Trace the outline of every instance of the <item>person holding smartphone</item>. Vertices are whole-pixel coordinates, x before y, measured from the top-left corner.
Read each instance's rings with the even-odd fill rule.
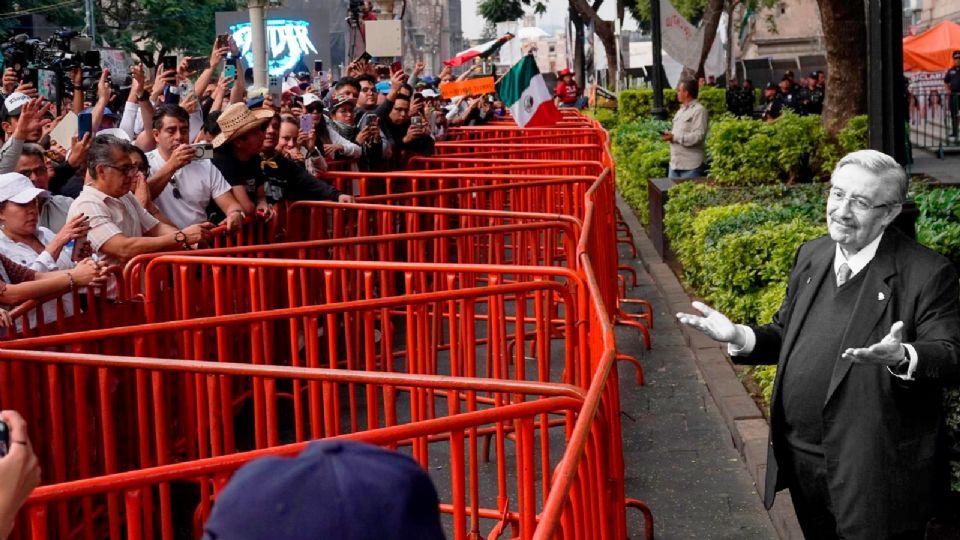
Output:
[[[41,469],[28,435],[26,422],[18,412],[11,410],[0,411],[0,419],[7,427],[9,441],[8,452],[0,458],[0,538],[7,538],[12,532],[18,511],[41,480]]]

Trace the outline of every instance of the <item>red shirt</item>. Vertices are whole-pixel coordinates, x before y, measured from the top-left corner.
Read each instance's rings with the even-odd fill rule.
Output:
[[[563,103],[571,104],[576,102],[579,94],[579,89],[576,82],[574,80],[568,85],[561,80],[556,87],[555,93]]]

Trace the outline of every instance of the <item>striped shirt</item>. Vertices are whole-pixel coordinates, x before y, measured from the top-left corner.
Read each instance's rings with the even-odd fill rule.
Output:
[[[88,184],[72,204],[68,216],[68,220],[81,213],[89,218],[90,229],[87,236],[94,253],[99,253],[108,264],[120,264],[120,260],[100,252],[103,245],[114,236],[121,234],[127,237],[142,237],[148,231],[157,226],[160,222],[141,206],[133,194],[128,192],[117,198],[109,196]]]

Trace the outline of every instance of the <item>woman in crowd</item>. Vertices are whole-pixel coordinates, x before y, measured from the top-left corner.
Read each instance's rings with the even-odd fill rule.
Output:
[[[0,175],[0,294],[0,307],[12,307],[25,301],[40,298],[92,284],[101,285],[105,282],[101,267],[89,258],[76,264],[73,251],[85,240],[89,226],[86,216],[78,216],[68,221],[59,233],[55,234],[48,229],[38,226],[39,215],[38,198],[47,192],[34,187],[28,178],[16,172]],[[44,320],[49,322],[57,319],[56,302],[50,301],[43,306]],[[65,316],[74,313],[71,296],[64,296],[63,301]]]

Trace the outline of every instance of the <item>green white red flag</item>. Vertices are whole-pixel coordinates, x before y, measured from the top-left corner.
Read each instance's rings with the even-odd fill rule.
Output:
[[[554,102],[551,94],[532,56],[526,55],[510,69],[496,85],[498,95],[504,104],[509,108],[514,119],[520,127],[536,127],[553,125],[561,120],[561,115]]]

